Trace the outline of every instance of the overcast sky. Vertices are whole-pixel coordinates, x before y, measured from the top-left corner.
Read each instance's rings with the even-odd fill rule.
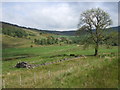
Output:
[[[111,26],[117,26],[118,24],[118,3],[116,2],[5,2],[3,3],[2,4],[2,21],[3,21],[19,25],[29,27],[41,29],[57,30],[61,31],[66,30],[75,30],[77,29],[77,25],[79,21],[80,15],[83,11],[89,9],[94,8],[98,8],[98,7],[104,10],[109,13],[113,21],[113,25]]]

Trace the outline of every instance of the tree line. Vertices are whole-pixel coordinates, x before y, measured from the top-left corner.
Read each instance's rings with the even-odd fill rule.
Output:
[[[46,45],[59,44],[63,44],[61,43],[67,44],[71,44],[72,42],[70,39],[63,37],[56,38],[52,36],[49,36],[49,37],[41,39],[34,39],[34,43],[40,45]]]

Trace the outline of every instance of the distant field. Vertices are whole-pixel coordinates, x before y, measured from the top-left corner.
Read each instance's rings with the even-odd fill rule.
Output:
[[[32,47],[24,48],[11,48],[3,49],[3,58],[10,58],[22,55],[22,56],[27,55],[34,55],[32,56],[36,55],[43,56],[48,56],[60,54],[69,54],[73,53],[76,54],[89,55],[94,54],[94,48],[92,47],[88,48],[85,50],[84,51],[83,46],[78,46],[74,44],[72,45],[61,45],[63,46],[57,45],[45,46],[35,47],[30,48]],[[117,47],[113,47],[110,49],[105,48],[105,46],[99,46],[101,47],[99,52],[101,53],[105,52],[103,53],[108,52],[117,52]]]
[[[83,46],[73,45],[61,45],[63,46],[57,45],[52,45],[50,46],[44,46],[29,48],[31,47],[25,48],[11,48],[3,49],[3,79],[5,82],[5,87],[10,88],[19,88],[17,87],[26,88],[44,88],[42,87],[49,88],[60,88],[61,87],[66,88],[64,87],[71,88],[92,88],[109,87],[113,88],[118,86],[118,79],[117,75],[118,71],[117,60],[118,49],[117,47],[113,47],[110,49],[105,48],[105,46],[100,46],[100,53],[101,57],[99,57],[89,56],[94,54],[94,50],[93,47],[88,48],[84,51]],[[74,58],[70,56],[70,54],[81,55],[88,55],[84,57],[86,58],[81,58],[75,59],[68,61],[59,62],[51,65],[37,67],[33,69],[19,69],[12,67],[19,61],[25,61],[31,64],[41,64],[43,63],[55,61],[66,58]],[[20,86],[20,75],[22,80]]]

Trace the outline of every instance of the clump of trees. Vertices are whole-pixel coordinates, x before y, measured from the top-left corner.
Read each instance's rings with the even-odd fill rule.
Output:
[[[19,38],[28,36],[28,34],[24,31],[18,30],[20,29],[15,30],[7,29],[3,29],[3,34],[15,37],[19,37]]]
[[[102,43],[102,44],[106,44],[108,47],[111,46],[118,46],[118,32],[109,32],[111,33],[107,33],[105,37],[106,37]]]
[[[22,29],[14,26],[13,26],[5,24],[3,24],[2,27],[2,32],[3,34],[15,37],[19,37],[19,38],[23,37],[27,37],[28,35],[24,30],[20,30]]]
[[[66,44],[71,44],[72,41],[64,37],[58,38],[52,37],[54,36],[49,36],[49,37],[42,39],[34,39],[34,43],[40,45],[46,45],[59,44],[63,43]]]

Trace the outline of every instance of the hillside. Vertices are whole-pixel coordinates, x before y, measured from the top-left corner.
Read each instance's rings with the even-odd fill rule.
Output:
[[[72,36],[76,35],[76,31],[74,30],[65,31],[61,31],[49,30],[45,30],[33,28],[21,26],[9,23],[5,22],[0,22],[2,24],[3,28],[10,27],[8,26],[18,28],[22,30],[27,30],[25,31],[29,30],[34,31],[41,33],[48,33],[60,35],[67,35]]]
[[[6,24],[4,25],[10,25],[11,26],[20,28],[26,30],[27,31],[31,30],[29,31],[36,31],[38,33],[53,34],[60,35],[72,36],[75,36],[76,34],[76,30],[63,31],[49,30],[45,30],[33,28],[20,26],[14,24],[6,23],[7,22],[0,22],[1,23],[2,23],[2,25]],[[117,32],[115,31],[120,31],[119,28],[120,26],[116,27],[118,26],[114,27],[110,27],[112,28],[108,31],[114,31]],[[109,29],[109,28],[108,27],[108,29]],[[85,33],[85,32],[84,31],[84,33]],[[82,32],[82,34],[83,34],[83,33]]]
[[[43,32],[50,33],[60,35],[61,35],[74,36],[76,35],[76,31],[74,30],[73,32],[72,30],[68,31],[53,31],[49,30],[51,31],[47,30],[44,30],[45,31]],[[42,30],[40,30],[40,31],[44,31]]]
[[[21,47],[28,47],[42,45],[46,45],[48,41],[48,44],[54,44],[55,42],[57,45],[59,41],[59,44],[64,43],[75,43],[79,44],[80,41],[84,39],[85,35],[88,32],[83,31],[77,32],[81,37],[81,39],[76,37],[76,31],[57,31],[41,30],[33,28],[25,27],[12,24],[4,22],[0,22],[2,25],[2,29],[1,29],[3,34],[2,37],[3,37],[3,41],[2,42],[3,48]],[[112,27],[112,29],[109,29],[108,33],[109,32],[114,32],[118,31],[118,27]],[[51,38],[51,40],[48,39]],[[61,39],[61,41],[58,40]],[[33,42],[37,41],[36,42],[36,43]]]
[[[3,48],[19,47],[30,47],[32,45],[37,46],[33,43],[34,39],[40,39],[45,38],[54,34],[45,33],[41,33],[43,32],[34,29],[23,27],[11,24],[3,22],[1,22],[2,24],[2,29],[1,29],[3,34],[2,35],[2,44]]]
[[[39,29],[25,27],[12,24],[4,22],[1,22],[2,26],[2,28],[1,29],[3,34],[2,35],[3,39],[2,42],[3,48],[10,48],[15,47],[13,48],[22,47],[33,47],[33,46],[35,47],[41,45],[45,45],[58,44],[71,43],[71,38],[72,38],[76,37],[71,35],[75,32],[71,31],[64,31],[66,32],[55,31],[37,30]]]

